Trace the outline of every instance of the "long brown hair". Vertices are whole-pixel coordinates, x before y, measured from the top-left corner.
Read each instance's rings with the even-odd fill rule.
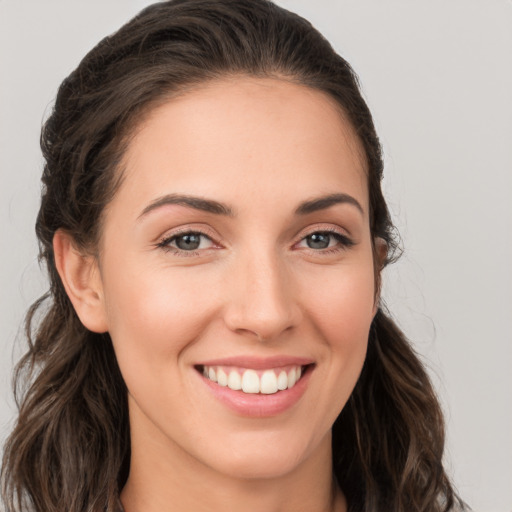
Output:
[[[29,349],[15,370],[15,390],[19,411],[17,423],[5,446],[2,470],[2,494],[7,511],[69,512],[114,511],[129,470],[130,446],[127,394],[109,335],[90,332],[79,321],[56,271],[52,243],[56,230],[63,229],[72,235],[78,245],[93,252],[100,234],[102,213],[122,179],[121,158],[136,125],[154,105],[206,81],[229,75],[277,77],[324,91],[334,98],[354,127],[365,150],[370,203],[370,225],[372,236],[384,238],[390,250],[387,263],[393,258],[395,245],[391,220],[381,189],[383,166],[380,146],[369,110],[361,95],[353,69],[306,20],[266,0],[176,0],[152,4],[113,35],[102,40],[61,85],[53,111],[42,130],[41,145],[45,160],[42,201],[36,226],[41,258],[47,265],[51,290],[31,307],[25,323]],[[440,407],[425,370],[406,339],[381,306],[372,324],[367,357],[359,380],[349,400],[333,427],[333,471],[352,511],[449,511],[459,503],[443,468],[444,425]]]

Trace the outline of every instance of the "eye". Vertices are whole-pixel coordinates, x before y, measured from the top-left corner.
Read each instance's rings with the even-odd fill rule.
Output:
[[[191,253],[198,250],[207,249],[213,247],[213,242],[210,237],[203,233],[199,232],[185,232],[166,238],[157,245],[167,250],[171,250],[175,252],[189,252]]]
[[[318,251],[322,251],[327,249],[334,250],[338,249],[341,250],[355,244],[346,236],[334,231],[317,231],[312,233],[311,233],[302,239],[299,243],[299,247],[306,247]]]

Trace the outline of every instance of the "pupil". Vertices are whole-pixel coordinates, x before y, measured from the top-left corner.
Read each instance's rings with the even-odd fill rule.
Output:
[[[193,250],[198,248],[200,244],[200,235],[194,234],[188,234],[180,236],[176,240],[176,244],[179,249],[186,250]]]
[[[324,249],[329,246],[330,236],[329,234],[321,233],[316,233],[308,236],[308,247],[315,249]]]

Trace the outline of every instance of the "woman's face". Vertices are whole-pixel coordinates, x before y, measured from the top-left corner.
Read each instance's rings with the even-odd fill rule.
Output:
[[[239,77],[210,83],[154,109],[140,126],[125,155],[121,188],[106,210],[100,257],[101,295],[108,329],[128,389],[133,456],[166,464],[202,465],[224,474],[250,478],[285,475],[319,454],[330,455],[330,429],[355,386],[365,358],[369,329],[375,310],[374,269],[368,215],[368,197],[363,152],[353,130],[326,94],[278,79]]]

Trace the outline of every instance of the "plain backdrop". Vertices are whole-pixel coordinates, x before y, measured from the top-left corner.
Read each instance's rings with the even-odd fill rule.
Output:
[[[283,0],[278,3],[307,17],[357,70],[385,149],[386,175],[384,186],[392,213],[403,240],[404,256],[385,273],[385,297],[389,308],[426,361],[446,412],[448,429],[446,462],[459,491],[475,510],[485,512],[512,512],[512,175],[512,2],[506,0]],[[23,338],[20,326],[26,309],[46,288],[46,280],[37,263],[37,246],[33,228],[39,200],[42,163],[38,143],[41,124],[51,107],[58,85],[91,47],[150,2],[139,0],[0,0],[0,438],[7,436],[15,413],[9,381],[14,362],[22,352]]]

